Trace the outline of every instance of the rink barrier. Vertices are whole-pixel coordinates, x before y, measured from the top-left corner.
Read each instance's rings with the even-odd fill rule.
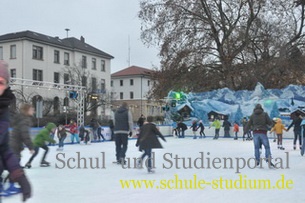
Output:
[[[168,137],[173,136],[172,131],[173,133],[172,126],[170,125],[157,125],[158,128],[162,134],[166,137]],[[111,131],[109,127],[107,126],[102,126],[103,130],[103,134],[107,142],[111,140]],[[207,139],[208,138],[214,137],[215,132],[215,128],[214,127],[208,128],[210,127],[206,126],[204,131],[206,135]],[[294,136],[293,129],[290,129],[288,132],[284,131],[283,134],[283,139],[293,139]],[[30,134],[32,139],[34,139],[35,135],[44,127],[37,128],[39,127],[35,127],[30,129]],[[130,139],[136,139],[139,131],[139,127],[134,127],[133,131],[133,135]],[[193,133],[189,125],[188,128],[185,132],[185,137],[193,137]],[[95,143],[99,141],[93,141],[93,137],[91,128],[86,126],[85,129],[89,130],[90,134],[91,142]],[[68,131],[67,133],[67,137],[65,140],[65,144],[67,144],[71,143],[71,138],[70,140],[71,135]],[[242,137],[243,129],[241,126],[238,134],[238,138],[241,139]],[[220,130],[220,134],[219,138],[224,138],[224,131],[222,127]],[[230,131],[231,138],[234,138],[235,135],[232,127]],[[268,132],[267,134],[269,138],[270,139],[274,139],[274,137],[273,133],[271,134]],[[57,136],[53,136],[56,141],[58,144],[58,140]],[[199,129],[197,132],[197,138],[199,135]]]

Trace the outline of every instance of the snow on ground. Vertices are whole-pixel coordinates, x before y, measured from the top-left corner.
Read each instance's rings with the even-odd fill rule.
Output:
[[[112,163],[115,159],[115,149],[114,142],[95,143],[83,146],[77,145],[66,145],[64,152],[57,152],[55,146],[51,147],[47,159],[51,163],[52,167],[40,167],[39,162],[42,156],[42,149],[32,164],[32,168],[25,171],[33,187],[33,196],[27,203],[79,203],[86,202],[90,203],[111,202],[133,202],[162,203],[173,202],[178,203],[191,202],[236,202],[248,203],[257,202],[305,202],[304,191],[305,176],[304,165],[305,158],[300,155],[299,150],[292,150],[292,139],[284,139],[285,151],[278,150],[276,144],[270,140],[273,158],[279,158],[274,162],[279,164],[282,159],[283,169],[270,169],[264,161],[262,168],[253,168],[253,142],[223,138],[214,141],[211,137],[194,140],[190,137],[183,139],[167,137],[167,142],[160,141],[164,148],[155,150],[155,173],[149,175],[145,169],[124,169],[119,165]],[[143,184],[141,189],[123,189],[119,180],[155,180],[154,188],[145,188]],[[192,169],[183,169],[181,159],[175,164],[175,155],[185,159],[189,158],[193,161],[197,158],[196,166],[200,168],[199,157],[204,153],[204,168],[196,169],[193,162]],[[256,189],[250,189],[249,184],[247,189],[226,189],[225,179],[235,181],[235,186],[239,187],[240,183],[236,180],[242,180],[244,186],[246,182],[256,182]],[[129,140],[129,146],[126,157],[139,157],[141,154],[135,146],[135,140]],[[78,164],[70,158],[77,159],[78,154],[87,160],[87,169],[69,169]],[[21,195],[7,196],[1,200],[6,203],[12,203],[21,202]],[[249,166],[239,170],[242,173],[237,173],[237,158],[242,167],[242,159],[249,160]],[[184,180],[192,180],[193,185],[196,179],[196,186],[192,185],[192,189],[182,188],[174,188],[182,186]],[[89,157],[99,160],[99,169],[89,168]],[[232,158],[233,168],[229,169],[229,165],[224,166],[224,158]],[[23,165],[30,156],[29,151],[24,151],[22,161]],[[291,189],[275,189],[276,184],[280,187],[288,187]],[[270,183],[270,189],[267,183],[264,188],[264,180]],[[84,167],[84,162],[80,162],[80,167]],[[210,160],[210,168],[208,169],[208,160]],[[261,184],[261,189],[259,189],[259,180]],[[103,152],[106,157],[103,161]],[[93,166],[97,166],[94,160]],[[169,157],[172,152],[172,158]]]

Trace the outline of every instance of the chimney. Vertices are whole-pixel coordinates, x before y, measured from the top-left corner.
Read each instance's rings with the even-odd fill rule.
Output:
[[[80,38],[81,43],[82,42],[85,43],[85,39],[82,35]]]

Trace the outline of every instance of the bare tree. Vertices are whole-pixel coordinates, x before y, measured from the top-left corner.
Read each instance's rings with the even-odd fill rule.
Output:
[[[85,113],[89,112],[95,116],[97,108],[100,107],[104,107],[105,105],[110,103],[110,98],[105,87],[102,89],[103,86],[102,81],[97,81],[95,77],[92,74],[87,68],[83,68],[81,64],[80,65],[68,66],[64,67],[64,68],[61,75],[62,75],[64,79],[64,83],[69,84],[81,86],[85,86],[86,88],[85,99]],[[76,97],[74,100],[78,102]],[[69,98],[71,99],[73,100],[73,98]]]
[[[284,70],[290,62],[291,56],[300,56],[304,40],[303,32],[304,22],[304,4],[300,2],[296,8],[295,3],[282,0],[277,1],[253,0],[191,0],[187,1],[155,0],[142,0],[140,6],[139,17],[142,21],[142,33],[141,37],[144,43],[160,47],[161,69],[155,75],[158,82],[153,92],[161,97],[171,89],[187,91],[201,91],[223,87],[228,87],[234,90],[248,88],[257,82],[272,78],[270,85],[280,84],[278,77],[288,73]],[[294,74],[290,73],[286,78],[294,78]],[[281,58],[283,51],[286,56]],[[275,67],[279,71],[275,74]]]

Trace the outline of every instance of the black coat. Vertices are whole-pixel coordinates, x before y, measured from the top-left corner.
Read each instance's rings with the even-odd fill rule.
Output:
[[[166,141],[164,137],[161,133],[153,123],[145,123],[140,129],[140,133],[136,143],[136,146],[139,146],[139,150],[157,148],[162,148],[162,146],[159,141],[157,137],[157,134],[162,140]]]
[[[0,163],[0,176],[5,167],[10,173],[12,175],[13,172],[21,169],[21,166],[19,165],[19,161],[15,154],[12,151],[9,146],[9,105],[14,102],[15,98],[15,97],[10,88],[7,88],[4,93],[0,96]]]

